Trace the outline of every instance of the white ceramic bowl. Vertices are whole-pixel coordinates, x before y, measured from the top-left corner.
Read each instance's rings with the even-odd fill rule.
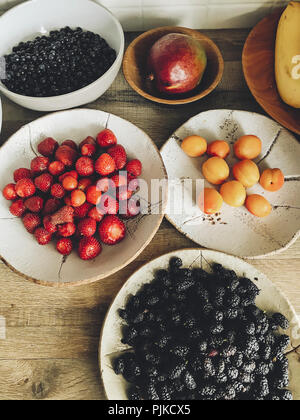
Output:
[[[300,366],[299,355],[293,350],[300,346],[300,323],[295,311],[288,300],[282,293],[267,277],[252,266],[240,259],[219,252],[196,249],[186,249],[164,255],[152,261],[141,268],[129,278],[115,299],[107,315],[100,340],[99,355],[100,367],[103,383],[108,400],[126,400],[128,384],[122,376],[117,376],[114,372],[112,365],[115,358],[123,352],[128,350],[129,347],[121,343],[122,331],[125,324],[123,320],[119,317],[118,311],[126,305],[127,300],[130,295],[135,295],[144,284],[150,283],[153,279],[154,272],[159,269],[167,269],[171,257],[176,256],[181,258],[185,267],[193,268],[200,267],[210,272],[209,264],[213,262],[220,263],[225,267],[233,270],[241,277],[247,277],[256,283],[261,291],[261,293],[256,302],[257,306],[263,310],[271,314],[279,312],[285,315],[290,322],[290,330],[283,332],[291,337],[291,346],[286,350],[290,364],[290,388],[296,401],[300,399]]]
[[[20,219],[14,218],[9,211],[9,204],[0,193],[0,256],[7,265],[27,279],[43,285],[56,286],[79,285],[99,280],[113,274],[134,260],[150,242],[157,231],[162,221],[167,203],[167,189],[161,193],[160,211],[144,214],[125,222],[127,229],[127,236],[121,243],[113,247],[103,246],[103,251],[99,257],[94,260],[87,262],[80,260],[75,250],[65,261],[57,252],[54,243],[42,247],[38,245],[33,236],[27,233]],[[120,144],[124,146],[130,159],[138,158],[143,163],[143,172],[141,177],[150,188],[152,177],[159,180],[166,179],[166,172],[159,151],[150,138],[141,130],[132,124],[116,116],[101,111],[84,109],[77,109],[47,115],[23,127],[8,140],[0,150],[0,191],[13,180],[13,170],[22,167],[30,167],[30,162],[34,158],[39,142],[46,137],[53,137],[59,142],[70,138],[79,143],[89,135],[95,136],[107,126],[114,131]],[[150,199],[148,192],[142,188],[138,193],[142,205],[148,207]]]
[[[77,107],[92,102],[104,94],[114,81],[121,67],[124,51],[124,33],[120,23],[106,8],[90,0],[31,0],[13,8],[0,17],[0,57],[11,52],[12,48],[22,41],[31,40],[40,35],[47,35],[50,31],[69,26],[73,28],[79,27],[101,35],[116,52],[118,57],[110,69],[100,78],[93,83],[81,89],[71,93],[54,97],[42,98],[28,97],[11,92],[0,82],[0,91],[13,101],[23,107],[39,111],[55,111]]]

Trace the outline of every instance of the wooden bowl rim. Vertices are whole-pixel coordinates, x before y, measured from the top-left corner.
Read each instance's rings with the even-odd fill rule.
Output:
[[[200,31],[184,27],[176,26],[165,26],[156,28],[143,33],[134,40],[128,47],[125,53],[123,61],[123,72],[126,80],[133,90],[134,90],[143,97],[151,101],[162,104],[173,105],[179,105],[191,103],[201,99],[205,97],[217,87],[221,81],[223,77],[225,65],[222,54],[219,48],[213,40],[205,35]],[[135,47],[138,42],[160,31],[165,31],[176,32],[188,34],[192,36],[196,34],[204,40],[211,46],[213,51],[217,58],[219,68],[218,73],[215,79],[207,89],[191,97],[182,99],[166,99],[154,96],[137,86],[131,77],[129,70],[128,61],[129,54]]]

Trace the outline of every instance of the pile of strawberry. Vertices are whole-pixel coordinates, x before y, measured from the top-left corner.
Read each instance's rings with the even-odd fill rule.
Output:
[[[107,245],[114,245],[123,240],[126,234],[126,228],[123,220],[137,216],[140,212],[140,202],[133,196],[139,187],[138,177],[142,174],[142,163],[138,160],[127,161],[125,148],[117,143],[117,138],[111,130],[106,129],[97,135],[97,139],[88,136],[79,146],[72,140],[66,140],[60,145],[52,138],[47,138],[38,145],[38,150],[41,155],[32,160],[30,169],[21,168],[14,172],[14,183],[7,185],[3,191],[4,198],[13,202],[9,208],[12,215],[22,218],[24,226],[29,233],[33,234],[40,245],[47,245],[52,239],[56,239],[56,247],[58,252],[65,256],[70,255],[73,249],[77,244],[79,257],[84,260],[94,259],[102,252],[101,242]]]

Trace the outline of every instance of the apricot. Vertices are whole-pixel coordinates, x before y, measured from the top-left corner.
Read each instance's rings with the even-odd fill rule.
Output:
[[[199,157],[206,153],[207,149],[207,141],[202,137],[195,135],[188,137],[184,139],[181,146],[183,151],[189,156],[192,157]]]
[[[249,212],[256,216],[261,218],[269,216],[272,210],[272,207],[268,200],[262,196],[257,194],[255,194],[247,197],[245,205]]]
[[[219,185],[223,183],[228,178],[230,174],[230,170],[228,165],[224,159],[217,157],[212,157],[205,162],[202,167],[202,171],[203,175],[207,180],[209,182],[212,184]]]
[[[224,159],[230,154],[230,147],[226,141],[217,140],[210,144],[207,151],[208,155],[212,156],[216,156],[221,158]]]
[[[277,169],[269,169],[265,170],[261,176],[260,181],[261,186],[266,190],[271,192],[275,192],[279,190],[284,186],[285,180],[284,175],[280,169],[276,168]]]
[[[247,135],[242,137],[235,143],[234,147],[235,155],[240,159],[251,159],[249,160],[255,159],[261,154],[262,148],[262,143],[260,139],[256,136],[252,135]]]
[[[227,204],[233,207],[240,207],[244,205],[246,198],[246,190],[244,186],[238,181],[231,181],[222,185],[220,192],[223,199]]]
[[[234,165],[233,170],[233,174],[236,180],[237,180],[246,188],[250,188],[257,184],[259,182],[260,176],[259,168],[258,167],[253,161],[249,160],[243,160]]]
[[[219,192],[212,188],[205,188],[203,192],[200,195],[198,199],[198,205],[202,212],[206,214],[214,214],[218,212],[221,208],[223,203],[223,199]]]

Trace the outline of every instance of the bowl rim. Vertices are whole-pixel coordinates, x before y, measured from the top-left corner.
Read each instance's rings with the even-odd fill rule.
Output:
[[[38,102],[43,100],[52,101],[56,99],[66,99],[71,97],[72,95],[84,93],[91,88],[96,87],[101,80],[109,73],[117,68],[120,60],[122,60],[124,54],[125,46],[125,37],[123,28],[120,22],[116,17],[109,9],[102,5],[91,0],[79,0],[85,3],[91,3],[96,5],[105,10],[110,16],[116,25],[118,29],[118,33],[120,37],[120,50],[113,64],[101,77],[97,79],[93,82],[82,88],[69,93],[55,96],[43,97],[38,97],[22,95],[14,92],[6,88],[4,84],[0,80],[0,90],[4,94],[8,95],[12,98],[24,101],[25,99],[34,102]],[[2,18],[6,17],[13,13],[17,9],[24,8],[31,4],[46,1],[44,0],[30,0],[23,3],[17,5],[13,7],[4,13],[0,18],[0,26],[2,21]],[[48,0],[50,4],[52,0]]]
[[[137,92],[141,96],[149,100],[160,104],[173,105],[182,105],[195,102],[205,97],[217,88],[222,79],[224,74],[225,64],[223,56],[220,49],[214,41],[200,31],[182,26],[162,26],[145,32],[133,40],[128,47],[125,53],[123,61],[123,72],[126,80],[133,90]],[[165,99],[154,96],[137,86],[130,76],[128,61],[129,54],[140,40],[146,38],[151,35],[164,30],[170,30],[176,33],[178,30],[191,35],[196,33],[201,35],[203,39],[207,41],[212,47],[218,60],[219,67],[217,77],[208,88],[201,92],[188,98],[180,99]]]
[[[74,282],[59,283],[57,282],[49,282],[29,276],[21,272],[14,267],[0,254],[0,259],[11,271],[25,279],[38,285],[50,287],[58,289],[63,288],[77,287],[97,282],[110,276],[120,271],[134,261],[145,249],[152,241],[158,231],[165,216],[168,203],[168,174],[160,152],[157,146],[153,140],[144,130],[127,120],[114,114],[100,110],[85,108],[76,108],[49,113],[38,118],[22,127],[14,133],[0,146],[0,150],[11,141],[15,134],[24,129],[25,126],[35,122],[44,120],[53,115],[67,113],[85,111],[99,112],[116,117],[137,128],[143,133],[153,146],[156,151],[161,163],[161,167],[163,171],[164,177],[161,179],[165,179],[167,183],[167,188],[165,188],[165,196],[163,199],[163,209],[152,233],[141,248],[129,259],[125,263],[115,267],[107,273],[94,277]]]
[[[157,262],[161,259],[177,254],[181,254],[183,252],[192,252],[199,251],[203,253],[207,253],[220,254],[227,257],[232,260],[233,259],[240,261],[244,266],[248,266],[258,272],[273,285],[275,289],[278,293],[287,303],[291,311],[295,317],[298,321],[298,325],[300,326],[300,320],[298,320],[298,316],[295,309],[290,300],[286,295],[284,291],[278,286],[265,274],[258,268],[251,263],[240,257],[232,255],[219,251],[217,251],[199,246],[199,247],[184,248],[180,248],[177,250],[167,252],[143,264],[130,275],[126,280],[122,286],[114,296],[111,303],[108,308],[101,328],[99,341],[98,348],[98,366],[100,373],[100,381],[102,385],[106,399],[109,400],[107,393],[107,388],[104,381],[102,367],[102,350],[104,335],[104,330],[109,316],[116,299],[122,292],[126,287],[135,275],[136,275],[141,271],[146,268],[147,265],[151,263]],[[298,349],[296,348],[291,351],[294,352]]]

